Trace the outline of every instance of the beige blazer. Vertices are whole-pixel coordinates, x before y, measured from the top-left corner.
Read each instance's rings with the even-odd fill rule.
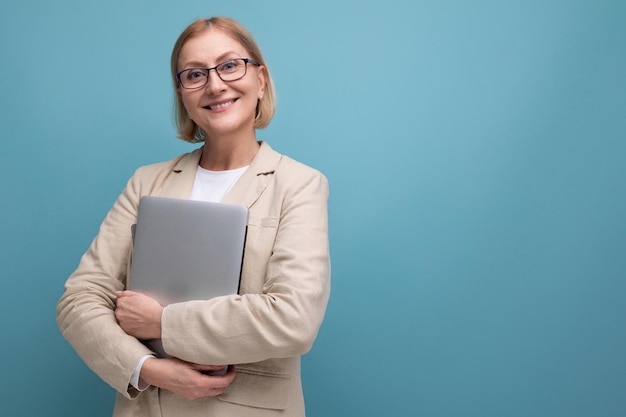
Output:
[[[170,354],[187,361],[206,364],[236,364],[237,376],[223,396],[190,401],[171,392],[151,387],[140,393],[129,385],[131,375],[140,358],[151,352],[141,343],[118,327],[114,314],[116,300],[114,292],[126,288],[132,251],[131,242],[131,225],[135,223],[139,200],[144,194],[188,199],[203,148],[166,162],[139,168],[104,220],[96,237],[65,285],[65,291],[57,305],[57,322],[64,336],[89,367],[105,381],[118,391],[114,416],[305,416],[300,374],[300,356],[310,350],[323,319],[330,291],[330,269],[327,216],[328,187],[326,178],[317,171],[276,152],[267,143],[262,143],[255,159],[225,198],[224,202],[244,204],[250,209],[240,294],[203,301],[186,302],[167,306],[163,312],[162,333],[164,348]]]

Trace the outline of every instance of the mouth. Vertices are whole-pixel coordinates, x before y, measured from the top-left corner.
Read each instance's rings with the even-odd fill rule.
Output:
[[[214,104],[205,106],[202,108],[213,111],[220,110],[224,109],[234,104],[237,99],[233,99],[227,101]]]

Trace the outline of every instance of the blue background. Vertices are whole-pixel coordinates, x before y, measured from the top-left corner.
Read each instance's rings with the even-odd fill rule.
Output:
[[[98,226],[136,166],[169,159],[194,147],[175,138],[168,64],[171,48],[180,31],[197,16],[228,15],[246,24],[262,47],[277,86],[280,107],[270,127],[258,134],[276,149],[323,171],[331,181],[330,228],[333,262],[333,290],[326,318],[314,348],[302,363],[309,416],[626,416],[626,162],[626,2],[618,0],[538,1],[477,0],[264,2],[109,0],[24,1],[0,4],[0,83],[1,265],[2,269],[0,405],[5,416],[109,416],[114,392],[90,372],[61,337],[55,323],[55,305],[66,280],[97,231]]]

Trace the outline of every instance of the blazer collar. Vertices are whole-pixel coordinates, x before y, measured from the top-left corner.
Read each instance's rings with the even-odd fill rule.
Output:
[[[223,203],[241,204],[250,208],[259,197],[265,189],[281,159],[282,155],[275,151],[265,142],[260,142],[260,147],[251,164],[224,198]],[[162,195],[167,197],[188,199],[190,195],[203,147],[201,147],[179,159],[172,169],[174,180],[169,182],[163,189]]]

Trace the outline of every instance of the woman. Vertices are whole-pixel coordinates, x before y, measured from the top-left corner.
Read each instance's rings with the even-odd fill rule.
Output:
[[[176,98],[177,127],[181,138],[191,142],[204,142],[201,148],[172,160],[138,169],[100,227],[100,231],[67,283],[57,308],[57,321],[64,336],[93,371],[118,391],[114,416],[301,416],[305,415],[300,374],[300,356],[310,350],[323,319],[329,294],[330,270],[327,228],[327,181],[321,173],[272,150],[266,142],[257,142],[255,130],[268,125],[274,113],[274,90],[268,68],[253,38],[239,23],[225,17],[194,21],[180,36],[173,49],[171,66]],[[249,221],[239,295],[162,306],[146,295],[125,290],[131,255],[131,226],[135,223],[139,200],[144,194],[243,204],[249,208]],[[159,359],[140,340],[161,337],[166,352],[173,358]]]

